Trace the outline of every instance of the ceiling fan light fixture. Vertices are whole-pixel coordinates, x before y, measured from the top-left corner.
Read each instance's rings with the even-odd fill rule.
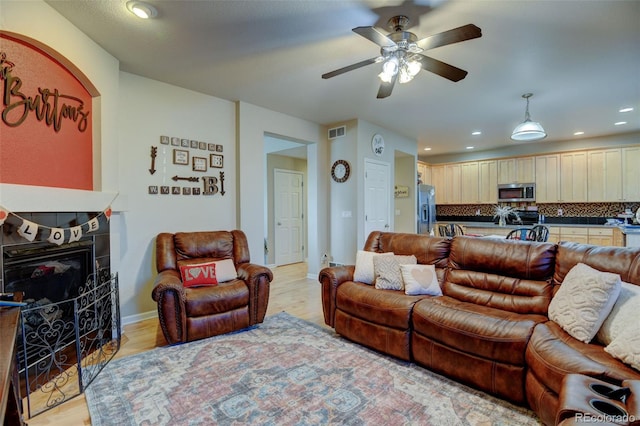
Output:
[[[532,121],[530,118],[529,109],[529,98],[533,96],[530,92],[522,95],[526,100],[525,120],[517,126],[512,132],[511,139],[517,141],[535,141],[543,139],[548,135],[540,123]]]
[[[397,74],[399,65],[399,61],[397,57],[394,55],[387,59],[383,65],[383,73],[384,73],[391,76],[392,77]]]

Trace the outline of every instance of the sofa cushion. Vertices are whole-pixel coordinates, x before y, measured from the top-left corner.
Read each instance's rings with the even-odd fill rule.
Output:
[[[244,281],[236,279],[224,283],[220,283],[215,287],[198,287],[185,289],[185,306],[187,317],[193,317],[204,316],[222,313],[247,306],[249,302],[249,290]]]
[[[358,250],[356,254],[356,261],[353,279],[355,281],[371,285],[375,283],[375,272],[373,258],[379,256],[393,256],[393,253],[379,253],[363,250]]]
[[[569,334],[582,342],[587,343],[591,341],[610,312],[619,295],[621,286],[620,275],[599,271],[583,263],[578,263],[567,274],[560,288],[553,298],[549,306],[549,318],[558,324]]]
[[[604,350],[611,355],[638,370],[640,370],[640,330],[639,330],[636,322],[635,324],[631,324],[622,331]]]
[[[414,304],[421,299],[429,296],[410,296],[394,290],[379,290],[359,282],[347,281],[338,287],[336,298],[336,309],[372,323],[386,326],[397,329],[406,330],[410,329],[410,319]]]
[[[412,255],[395,255],[393,256],[374,256],[373,260],[375,275],[375,288],[379,289],[398,290],[403,290],[404,288],[403,277],[401,271],[401,265],[416,264],[416,257]]]
[[[495,361],[520,366],[524,365],[524,358],[526,346],[536,324],[548,320],[543,315],[525,315],[460,301],[450,297],[443,296],[421,300],[416,304],[413,314],[413,321],[414,331],[446,346],[453,349]]]
[[[597,334],[596,339],[605,346],[609,344],[628,326],[637,324],[640,307],[640,286],[635,285],[623,282],[621,288],[619,296],[610,313],[605,320]]]
[[[640,372],[635,370],[619,361],[604,351],[604,347],[598,344],[580,342],[572,337],[554,322],[549,321],[536,326],[526,350],[526,361],[529,369],[540,382],[557,394],[559,393],[564,376],[573,373],[586,375],[614,383],[618,383],[627,378],[640,379]]]
[[[441,296],[442,292],[438,280],[436,270],[434,265],[401,265],[400,267],[405,289],[405,293],[409,295],[420,295],[420,294],[436,296]]]

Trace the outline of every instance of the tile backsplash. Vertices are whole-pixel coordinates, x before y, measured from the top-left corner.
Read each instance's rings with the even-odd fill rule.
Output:
[[[561,208],[563,217],[588,217],[617,218],[617,215],[628,209],[635,213],[640,206],[640,202],[628,202],[624,203],[560,203],[538,204],[538,212],[548,218],[561,216],[557,213]],[[468,204],[466,205],[437,205],[437,216],[493,216],[495,205],[489,204]],[[512,203],[513,207],[524,208],[516,203]]]

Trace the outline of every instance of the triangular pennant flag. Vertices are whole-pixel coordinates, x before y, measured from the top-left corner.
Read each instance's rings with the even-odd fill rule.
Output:
[[[47,240],[49,242],[55,244],[60,245],[64,243],[64,229],[60,228],[51,228],[50,234]]]
[[[22,225],[18,228],[18,234],[22,237],[31,242],[34,240],[38,231],[38,226],[36,223],[28,221],[23,219]]]
[[[72,242],[79,241],[83,234],[82,231],[82,226],[81,225],[70,228],[70,234],[71,234],[68,242],[70,243]]]
[[[98,230],[99,228],[99,221],[97,217],[94,217],[94,218],[87,222],[88,228],[87,232],[94,232]]]
[[[110,220],[112,214],[112,210],[110,206],[104,213],[107,220],[107,221],[111,221]]]
[[[8,217],[9,212],[0,207],[0,225],[2,225]]]

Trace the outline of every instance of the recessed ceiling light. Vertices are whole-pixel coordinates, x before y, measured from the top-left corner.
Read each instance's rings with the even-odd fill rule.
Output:
[[[157,16],[157,9],[153,6],[147,3],[140,1],[134,0],[136,1],[130,1],[126,3],[126,6],[129,11],[134,14],[140,18],[145,19],[153,18]]]
[[[613,124],[617,126],[627,124],[627,122],[625,121],[620,121]]]
[[[474,149],[474,146],[467,146],[466,149],[469,150]]]
[[[618,111],[621,113],[624,113],[633,111],[635,109],[631,107],[625,107],[627,108],[622,108]]]
[[[582,131],[577,131],[572,135],[577,136],[582,135],[585,133]]]
[[[471,133],[473,134],[471,135],[476,136],[480,135],[483,133],[480,131],[475,131]]]
[[[429,151],[433,149],[429,147],[427,147],[423,149],[425,150],[423,151]]]

